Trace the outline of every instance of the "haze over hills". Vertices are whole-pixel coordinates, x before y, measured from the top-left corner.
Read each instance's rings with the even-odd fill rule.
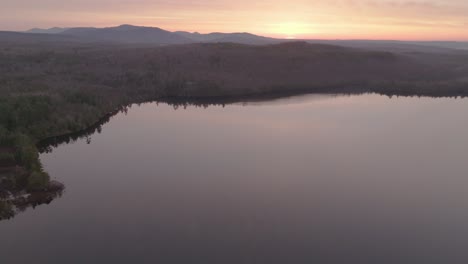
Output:
[[[44,29],[38,28],[34,28],[27,31],[25,32],[28,33],[47,34],[56,34],[61,33],[67,30],[69,28],[54,27],[52,28]]]
[[[77,43],[90,42],[84,40],[80,38],[77,38],[73,36],[51,33],[28,33],[5,31],[0,31],[0,42],[4,44],[15,43],[15,44],[30,43],[42,44],[43,45],[48,44],[52,45],[63,44],[64,42]]]
[[[172,32],[155,27],[145,27],[129,25],[121,25],[116,27],[98,28],[92,27],[64,28],[56,27],[48,29],[41,29],[37,28],[26,31],[28,33],[49,34],[54,35],[73,36],[77,41],[96,42],[107,42],[149,44],[169,45],[174,44],[203,43],[219,43],[228,42],[252,45],[261,45],[274,44],[282,42],[296,41],[298,40],[279,39],[266,37],[244,32],[240,33],[221,33],[217,32],[208,34],[194,33],[183,31]],[[442,41],[416,41],[364,40],[329,40],[311,39],[306,41],[311,43],[326,44],[383,51],[402,52],[414,51],[434,53],[443,52],[449,52],[449,50],[468,50],[468,42]]]

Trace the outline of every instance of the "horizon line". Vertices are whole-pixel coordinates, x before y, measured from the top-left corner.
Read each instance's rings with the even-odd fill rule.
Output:
[[[97,28],[95,29],[114,28],[124,26],[141,27],[152,28],[164,30],[172,33],[181,32],[186,32],[194,34],[212,34],[216,33],[227,34],[250,34],[255,35],[261,37],[269,38],[278,40],[299,41],[319,41],[323,40],[330,41],[383,41],[406,42],[468,42],[468,39],[457,39],[459,40],[451,39],[411,39],[406,40],[402,39],[386,38],[314,38],[312,37],[308,38],[288,36],[280,37],[275,36],[271,35],[266,35],[244,31],[236,31],[228,32],[218,31],[206,32],[186,30],[168,30],[161,27],[156,26],[128,24],[129,23],[124,23],[111,26],[104,26],[100,27],[94,26],[80,26],[64,27],[60,26],[44,27],[35,27],[19,30],[0,29],[0,32],[11,32],[33,34],[48,34],[46,33],[31,33],[27,32],[35,29],[42,30],[47,30],[57,28],[63,29],[84,28]],[[52,35],[61,33],[49,33]]]

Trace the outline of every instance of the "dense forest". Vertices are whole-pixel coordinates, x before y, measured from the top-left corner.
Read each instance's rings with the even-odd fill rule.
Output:
[[[12,206],[28,203],[37,204],[37,200],[24,202],[24,194],[50,193],[44,200],[48,201],[64,187],[52,182],[39,161],[37,143],[44,138],[72,133],[91,127],[104,117],[133,103],[155,100],[198,100],[233,101],[266,95],[288,95],[304,93],[377,93],[391,95],[426,96],[468,96],[468,52],[424,53],[417,52],[395,53],[298,42],[259,46],[252,46],[229,43],[214,43],[160,46],[108,44],[103,43],[45,42],[22,39],[13,41],[0,40],[0,219],[12,217]]]

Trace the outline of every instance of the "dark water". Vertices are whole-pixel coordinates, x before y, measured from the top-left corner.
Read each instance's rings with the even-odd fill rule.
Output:
[[[11,220],[0,222],[0,263],[396,263],[468,263],[468,99],[390,98],[374,95],[345,97],[307,96],[268,102],[198,108],[193,106],[176,110],[171,105],[150,103],[132,107],[127,114],[120,113],[104,126],[102,131],[72,144],[61,145],[41,158],[51,176],[67,186],[64,195],[50,204],[28,210]]]

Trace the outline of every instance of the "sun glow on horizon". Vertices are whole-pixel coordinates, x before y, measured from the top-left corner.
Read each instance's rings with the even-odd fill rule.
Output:
[[[313,29],[313,25],[305,23],[293,22],[285,22],[281,23],[272,23],[269,28],[267,34],[275,35],[276,36],[280,36],[289,39],[296,39],[302,37],[300,36],[311,35],[317,33],[316,30]]]

